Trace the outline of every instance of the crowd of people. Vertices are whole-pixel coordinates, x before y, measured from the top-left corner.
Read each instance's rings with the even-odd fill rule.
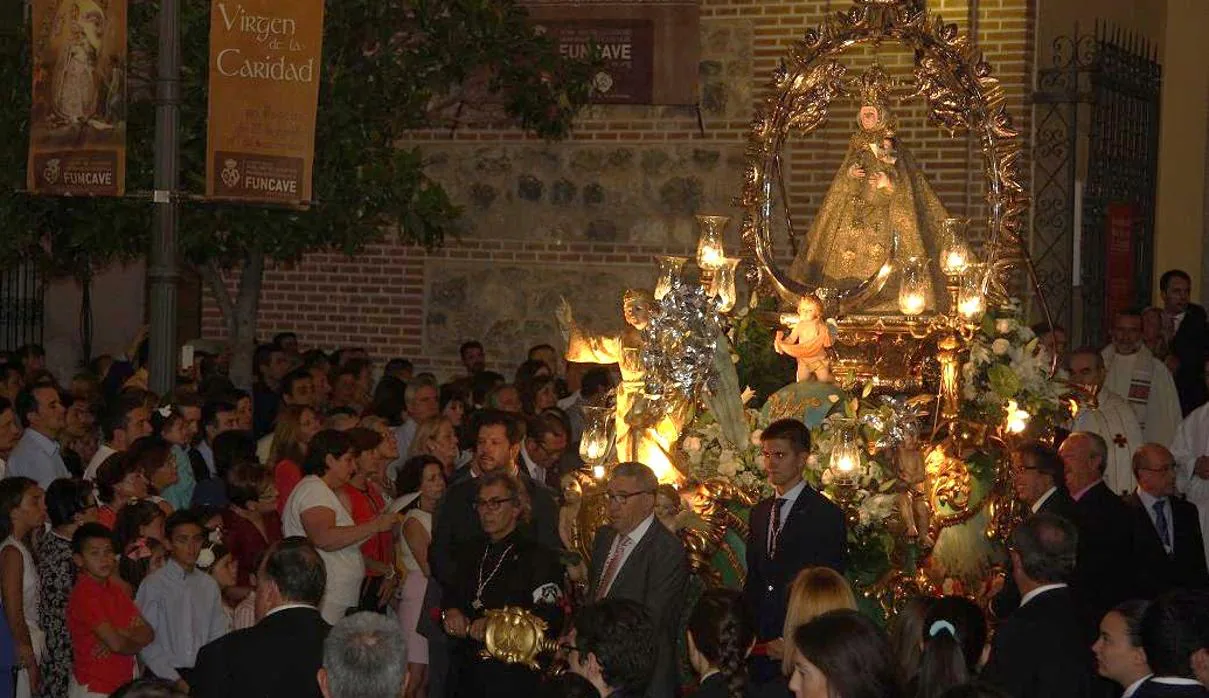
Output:
[[[1056,326],[1038,332],[1088,394],[1059,449],[1029,442],[1011,454],[1017,500],[1028,517],[1011,535],[1007,571],[986,608],[960,596],[909,599],[886,631],[863,613],[848,580],[845,512],[802,479],[812,450],[810,428],[795,419],[776,421],[760,433],[764,471],[776,494],[755,504],[746,531],[746,579],[742,590],[703,589],[668,518],[680,502],[644,463],[619,463],[605,481],[606,525],[581,532],[561,516],[570,476],[584,467],[577,454],[585,406],[604,403],[617,377],[609,368],[561,362],[551,346],[536,345],[510,378],[488,370],[483,344],[468,341],[460,350],[465,373],[443,383],[398,358],[377,367],[362,348],[301,351],[296,335],[284,332],[255,350],[255,384],[243,392],[228,378],[229,355],[199,352],[167,396],[147,391],[144,341],[123,357],[99,357],[66,382],[46,371],[43,350],[32,344],[0,357],[0,599],[6,623],[0,625],[0,695],[84,698],[96,696],[322,696],[348,698],[523,696],[883,698],[1205,696],[1209,672],[1209,570],[1197,498],[1209,479],[1204,370],[1209,329],[1199,335],[1199,355],[1185,346],[1205,312],[1187,303],[1186,275],[1164,275],[1163,292],[1178,310],[1161,362],[1143,347],[1142,314],[1119,315],[1111,348],[1066,353]],[[484,655],[488,613],[508,606],[528,610],[546,623],[569,672],[553,676]],[[1170,380],[1184,421],[1164,428],[1170,407],[1151,409]],[[1184,399],[1188,360],[1196,354],[1202,395]],[[1116,395],[1114,371],[1127,371],[1126,395]]]

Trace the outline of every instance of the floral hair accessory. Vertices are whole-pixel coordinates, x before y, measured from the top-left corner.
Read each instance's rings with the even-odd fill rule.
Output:
[[[196,563],[197,567],[202,569],[207,570],[215,564],[216,560],[213,548],[208,546],[201,549]]]
[[[164,405],[156,410],[159,415],[163,418],[168,418],[172,416],[173,412],[171,405]]]
[[[140,537],[127,545],[124,554],[129,560],[137,561],[150,558],[152,555],[147,537]]]

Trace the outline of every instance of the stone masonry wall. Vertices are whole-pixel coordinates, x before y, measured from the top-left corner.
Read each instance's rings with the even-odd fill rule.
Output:
[[[551,144],[508,129],[415,132],[407,145],[420,145],[432,160],[430,172],[465,209],[459,235],[434,252],[388,242],[371,246],[361,255],[313,254],[294,266],[268,269],[258,323],[262,337],[286,329],[298,331],[304,346],[365,345],[378,357],[403,356],[444,376],[457,369],[457,345],[472,337],[485,343],[491,365],[511,371],[531,344],[558,341],[553,312],[560,296],[568,297],[584,324],[602,329],[620,325],[619,296],[629,285],[652,286],[655,275],[652,257],[658,254],[693,254],[696,241],[695,213],[740,214],[733,204],[741,189],[747,131],[777,64],[806,29],[848,4],[826,0],[701,0],[700,107],[594,106],[583,112],[569,141]],[[925,122],[920,104],[895,106],[900,144],[912,152],[952,214],[978,219],[984,212],[980,153]],[[1026,95],[1033,69],[1033,0],[977,0],[977,42],[1006,88],[1009,108],[1024,133],[1029,131]],[[792,140],[787,151],[787,188],[796,228],[803,233],[835,174],[855,125],[855,105],[835,103],[830,121],[815,133]],[[929,9],[968,31],[969,0],[930,0]],[[894,77],[909,78],[910,55],[900,48],[883,45],[879,60]],[[203,335],[219,340],[224,331],[216,305],[208,297],[203,312]],[[848,65],[853,76],[870,64],[869,55],[854,52]],[[741,253],[735,221],[729,227],[728,254]],[[786,240],[777,252],[792,257]]]

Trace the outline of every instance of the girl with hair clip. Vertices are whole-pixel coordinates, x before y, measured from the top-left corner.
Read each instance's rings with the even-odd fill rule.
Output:
[[[122,553],[118,563],[118,570],[121,580],[130,586],[130,593],[132,598],[144,579],[150,574],[162,568],[166,560],[166,550],[163,543],[158,539],[150,537],[139,537],[123,545]]]
[[[987,636],[987,624],[983,612],[975,603],[964,597],[946,596],[936,600],[925,618],[921,640],[922,651],[918,670],[907,693],[918,698],[938,698],[949,689],[967,682],[974,678],[985,647]]]
[[[746,659],[755,641],[753,622],[748,615],[740,592],[726,589],[712,589],[704,592],[696,604],[688,622],[687,640],[689,661],[700,680],[698,688],[691,698],[743,698],[747,682]]]
[[[163,488],[159,493],[175,510],[189,508],[196,483],[187,449],[193,435],[189,433],[189,424],[182,410],[174,405],[163,405],[151,413],[151,421],[153,432],[170,445],[172,457],[175,463],[177,476],[175,482]]]
[[[222,543],[210,541],[203,546],[199,555],[196,567],[212,577],[219,587],[222,601],[221,608],[224,615],[228,632],[234,629],[235,608],[229,603],[228,591],[236,585],[238,573],[238,564],[232,552]]]

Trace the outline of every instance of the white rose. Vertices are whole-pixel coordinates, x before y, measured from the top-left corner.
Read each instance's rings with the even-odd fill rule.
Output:
[[[683,439],[682,447],[686,452],[691,453],[699,452],[702,446],[700,437],[690,436]]]
[[[1007,334],[1016,329],[1018,323],[1015,319],[1009,318],[1000,318],[995,321],[995,329],[998,334]]]
[[[720,461],[717,469],[719,474],[724,476],[734,478],[738,473],[738,464],[732,460],[730,461]]]
[[[1002,356],[1007,353],[1011,347],[1010,342],[1004,338],[997,338],[992,344],[991,349],[993,354]]]

